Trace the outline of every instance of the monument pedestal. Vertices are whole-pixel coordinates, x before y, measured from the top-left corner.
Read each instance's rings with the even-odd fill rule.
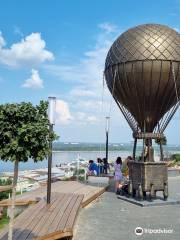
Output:
[[[129,169],[129,194],[133,196],[134,197],[138,196],[140,200],[144,198],[146,198],[146,193],[149,192],[151,198],[155,198],[156,196],[156,192],[159,191],[163,191],[164,200],[167,200],[168,194],[168,185],[167,168],[166,164],[163,162],[145,162],[129,161],[128,165]]]
[[[153,199],[153,201],[147,198],[148,199],[139,201],[138,199],[125,196],[118,195],[118,199],[120,199],[127,202],[143,207],[159,206],[174,205],[180,204],[180,200],[168,198],[167,202],[166,200],[165,202],[164,199],[160,197],[158,197],[155,199]]]

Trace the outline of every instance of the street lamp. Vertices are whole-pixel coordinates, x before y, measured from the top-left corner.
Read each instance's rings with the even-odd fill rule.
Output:
[[[50,133],[54,132],[53,131],[53,125],[55,125],[55,113],[56,101],[56,97],[48,97],[48,116],[50,125],[49,126]],[[50,151],[48,157],[48,174],[47,191],[47,204],[50,204],[51,198],[51,176],[52,160],[52,141],[50,141],[49,144]]]
[[[108,163],[108,142],[109,138],[108,140],[109,136],[109,125],[110,117],[106,117],[106,159]]]

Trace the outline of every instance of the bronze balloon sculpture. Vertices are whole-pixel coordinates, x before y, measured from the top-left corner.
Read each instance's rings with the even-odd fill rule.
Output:
[[[174,30],[166,26],[158,24],[144,24],[130,29],[118,37],[111,47],[107,55],[105,66],[105,76],[107,85],[116,102],[130,126],[133,132],[134,141],[133,160],[129,165],[129,175],[130,181],[129,188],[129,192],[134,195],[137,191],[140,199],[146,196],[146,192],[150,192],[150,197],[155,197],[157,191],[163,191],[164,195],[164,199],[167,199],[168,193],[167,168],[163,160],[163,153],[162,142],[165,137],[163,133],[176,111],[179,105],[180,85],[180,34]],[[160,144],[161,162],[154,162],[154,157],[152,143],[153,138]],[[140,161],[136,159],[136,149],[137,139],[143,139],[143,149]]]

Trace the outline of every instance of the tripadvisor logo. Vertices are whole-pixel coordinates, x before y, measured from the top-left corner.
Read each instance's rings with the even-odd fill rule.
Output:
[[[140,236],[141,235],[143,234],[143,228],[139,227],[136,227],[135,230],[135,234]]]
[[[144,228],[144,229],[141,227],[136,227],[135,230],[135,234],[139,236],[143,235],[144,234],[171,234],[173,233],[173,229],[169,229],[163,228],[156,229]]]

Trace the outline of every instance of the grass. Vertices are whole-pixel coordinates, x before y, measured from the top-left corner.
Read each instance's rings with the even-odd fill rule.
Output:
[[[18,191],[17,190],[16,195],[21,195],[21,192],[22,191]],[[24,193],[28,191],[24,190],[23,189],[22,193]]]
[[[0,229],[1,229],[6,225],[9,223],[9,216],[8,218],[5,214],[2,219],[0,221]]]

